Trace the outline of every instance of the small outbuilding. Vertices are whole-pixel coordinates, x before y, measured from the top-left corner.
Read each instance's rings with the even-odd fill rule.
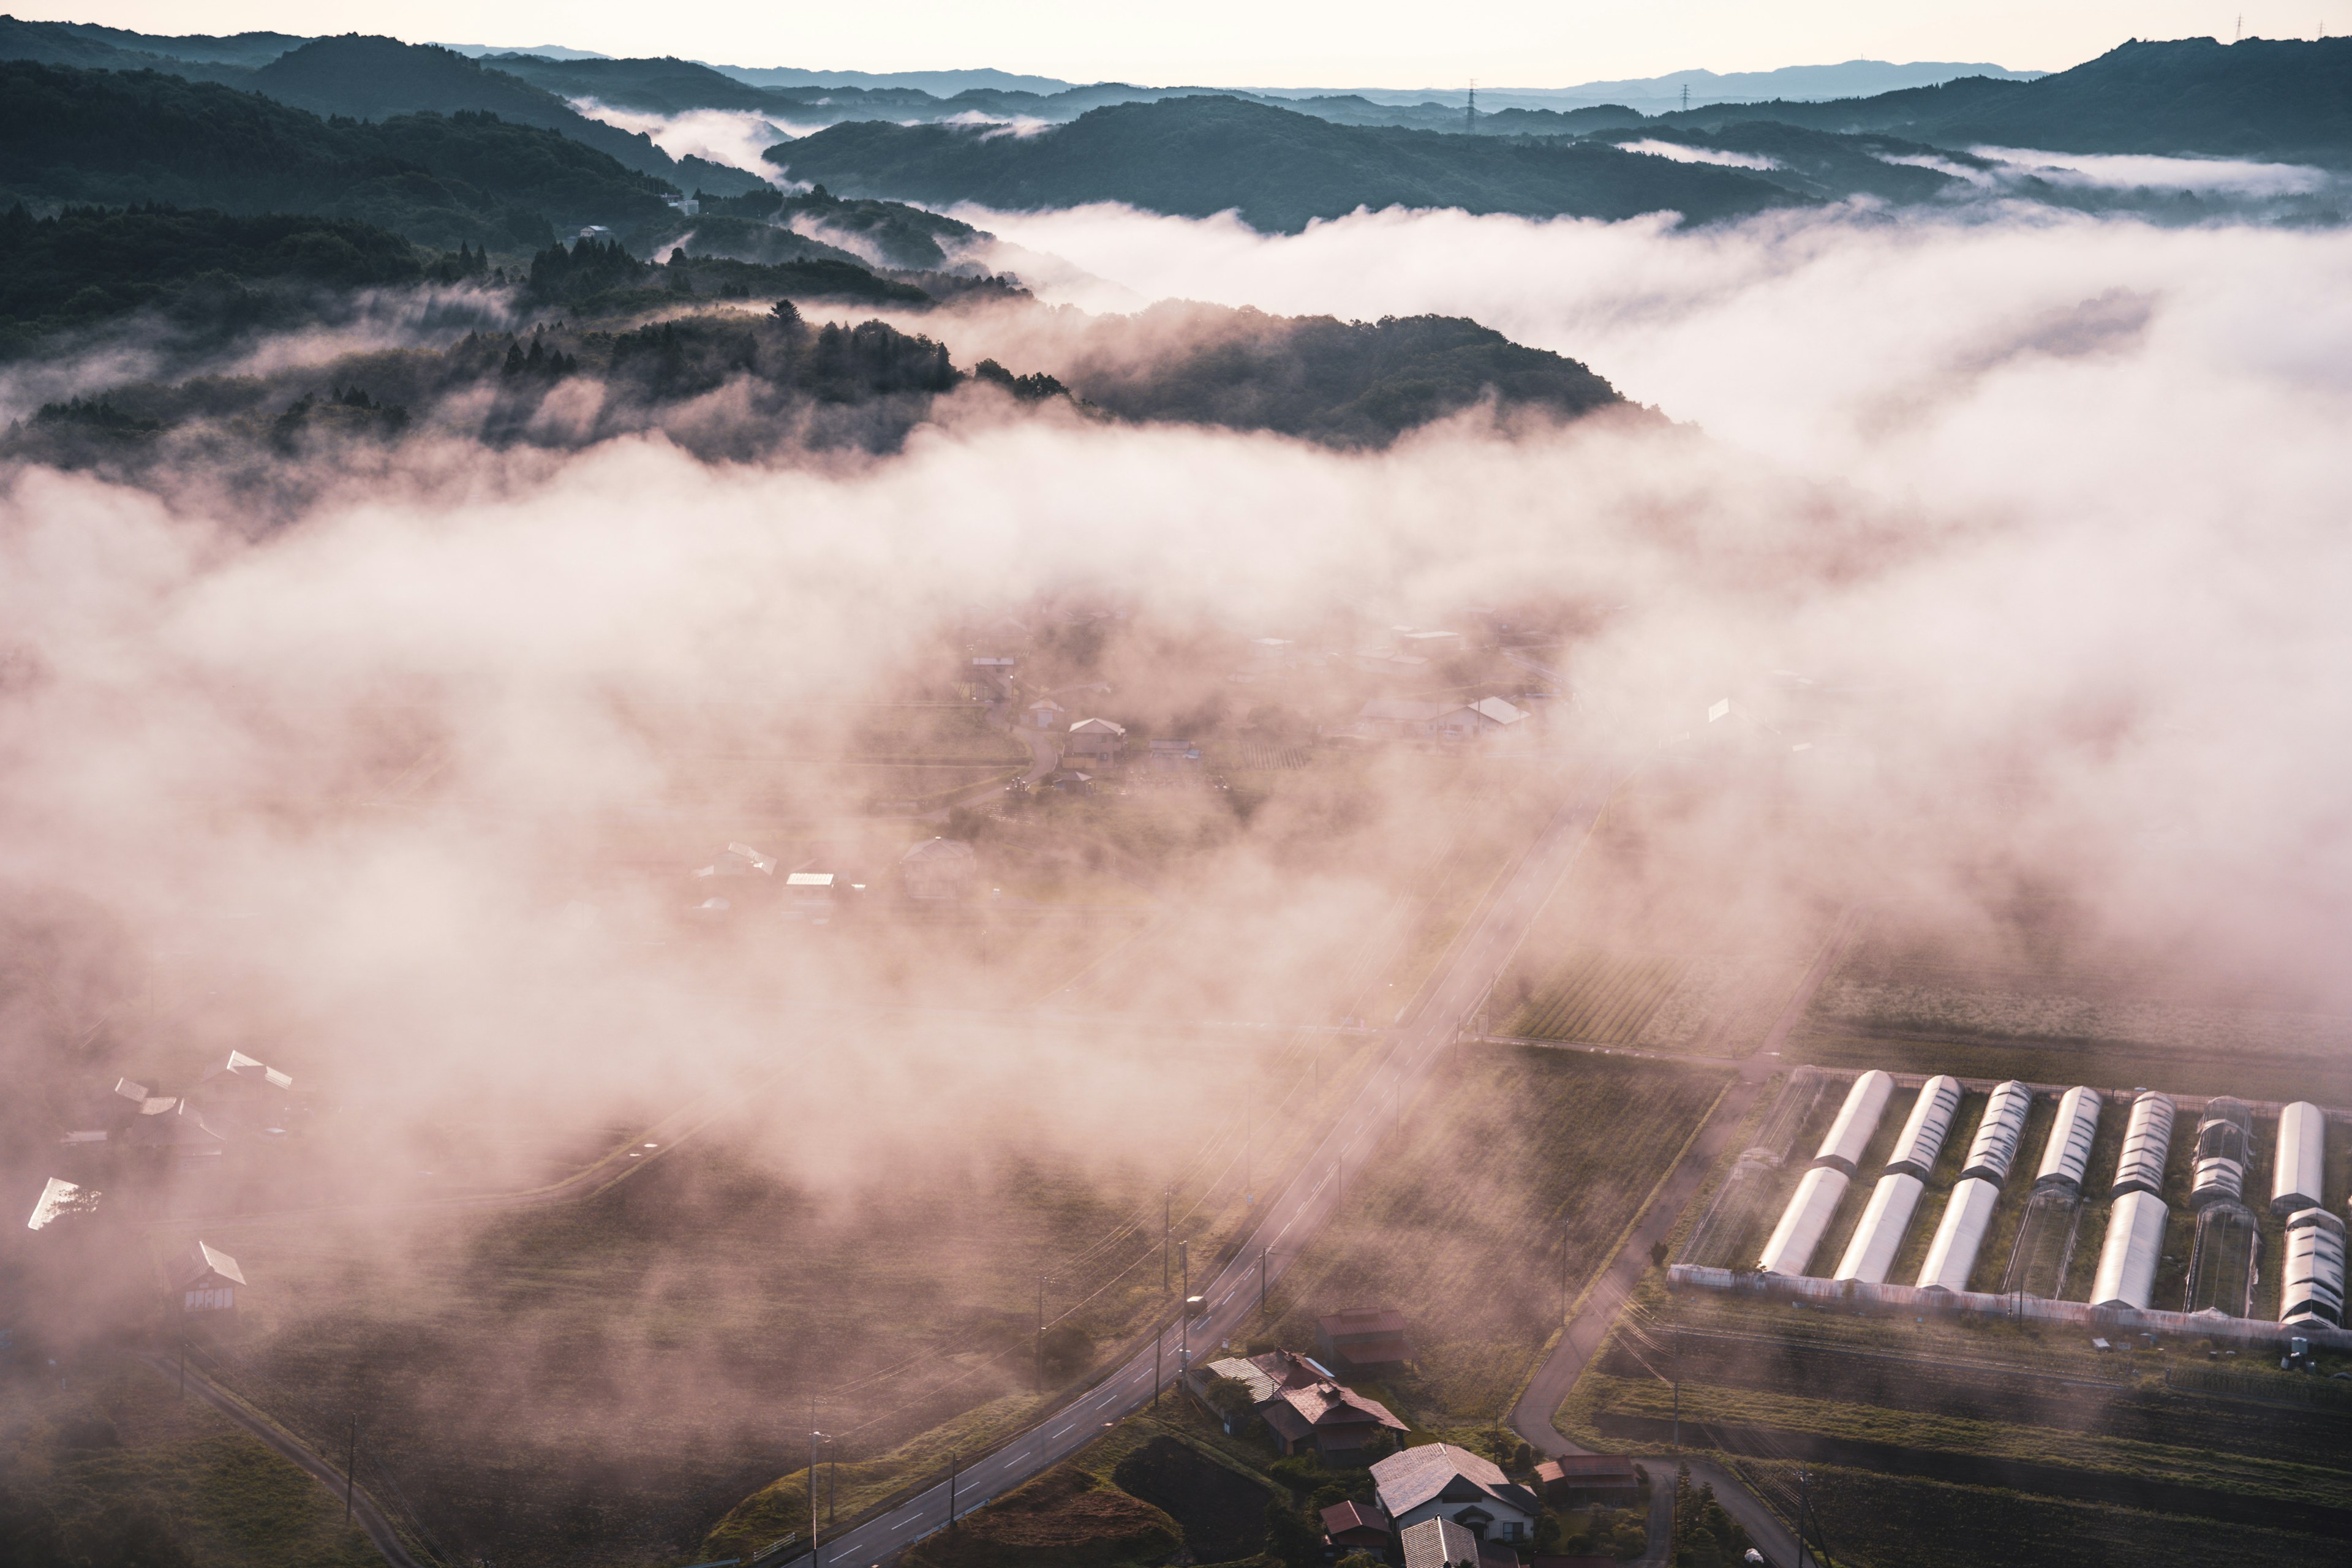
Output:
[[[2280,1114],[2271,1207],[2274,1214],[2284,1215],[2323,1206],[2326,1118],[2316,1105],[2305,1100],[2287,1104]]]
[[[1064,724],[1066,710],[1049,696],[1029,704],[1024,711],[1025,719],[1030,727],[1044,730],[1058,729]]]
[[[1336,1366],[1361,1370],[1400,1365],[1411,1361],[1414,1355],[1403,1313],[1388,1308],[1361,1307],[1347,1309],[1318,1319],[1318,1338],[1325,1361]]]
[[[1348,1500],[1324,1509],[1320,1515],[1326,1544],[1339,1555],[1353,1551],[1365,1551],[1384,1555],[1394,1538],[1387,1516],[1376,1507]]]
[[[166,1261],[165,1277],[180,1311],[191,1314],[235,1311],[237,1302],[237,1292],[247,1284],[236,1259],[199,1239],[189,1248]]]
[[[1572,1455],[1544,1461],[1536,1469],[1538,1489],[1547,1502],[1557,1508],[1604,1507],[1631,1508],[1638,1503],[1641,1476],[1633,1459],[1620,1456]]]
[[[1463,1568],[1465,1563],[1476,1568],[1480,1562],[1480,1540],[1468,1530],[1444,1518],[1424,1521],[1402,1531],[1400,1538],[1406,1568]]]

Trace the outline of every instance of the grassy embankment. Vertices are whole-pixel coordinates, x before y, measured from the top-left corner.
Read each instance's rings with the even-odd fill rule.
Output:
[[[168,1377],[115,1352],[98,1352],[69,1367],[16,1367],[0,1373],[0,1487],[14,1495],[13,1505],[46,1509],[70,1535],[94,1534],[100,1542],[149,1530],[179,1545],[199,1568],[378,1568],[383,1560],[361,1529],[344,1521],[341,1500],[308,1474],[194,1395],[183,1402]]]

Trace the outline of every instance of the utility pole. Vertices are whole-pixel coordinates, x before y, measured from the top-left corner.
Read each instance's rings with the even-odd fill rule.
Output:
[[[1475,132],[1477,112],[1475,106],[1475,80],[1472,78],[1469,88],[1466,127],[1470,132]]]
[[[1162,1383],[1161,1356],[1164,1339],[1164,1327],[1155,1330],[1153,1386],[1150,1405],[1156,1410]]]
[[[1570,1236],[1569,1226],[1564,1223],[1562,1226],[1560,1250],[1561,1265],[1559,1287],[1559,1314],[1564,1321],[1569,1301]]]
[[[1041,1273],[1038,1277],[1037,1289],[1035,1355],[1035,1381],[1037,1391],[1042,1394],[1045,1389],[1045,1371],[1043,1363],[1043,1296],[1047,1276]]]
[[[1684,83],[1681,89],[1681,110],[1686,113],[1689,107],[1689,91],[1688,83]]]
[[[351,1418],[349,1448],[347,1454],[346,1482],[346,1502],[345,1523],[350,1522],[352,1514],[356,1454],[356,1439],[358,1417],[355,1410]]]
[[[822,1568],[820,1521],[817,1506],[817,1446],[823,1435],[817,1428],[817,1413],[820,1395],[811,1394],[811,1425],[809,1436],[808,1488],[811,1546],[811,1558],[813,1568]]]
[[[1180,1242],[1178,1247],[1183,1294],[1180,1301],[1180,1378],[1189,1373],[1189,1330],[1191,1314],[1189,1283],[1189,1243]]]
[[[1265,1312],[1266,1301],[1266,1275],[1268,1250],[1262,1247],[1260,1261],[1260,1297],[1258,1306],[1261,1313]]]
[[[1809,1469],[1801,1467],[1800,1484],[1800,1513],[1797,1545],[1799,1568],[1802,1568],[1808,1554],[1806,1534],[1809,1498]]]
[[[950,1466],[948,1482],[948,1528],[951,1532],[956,1527],[956,1479],[957,1451],[951,1448],[950,1456]]]
[[[1163,1186],[1163,1277],[1162,1287],[1163,1296],[1167,1293],[1170,1284],[1170,1250],[1172,1227],[1172,1186]]]

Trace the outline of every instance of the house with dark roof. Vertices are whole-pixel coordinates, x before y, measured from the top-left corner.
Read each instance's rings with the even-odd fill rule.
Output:
[[[1310,1445],[1326,1460],[1358,1463],[1363,1449],[1383,1432],[1401,1435],[1409,1429],[1383,1405],[1334,1382],[1327,1381],[1284,1389],[1258,1410],[1286,1456]]]
[[[1402,1364],[1412,1360],[1414,1352],[1406,1333],[1406,1323],[1402,1312],[1383,1308],[1350,1308],[1318,1319],[1318,1341],[1326,1361],[1347,1369],[1362,1370]]]
[[[1636,1506],[1642,1478],[1633,1459],[1617,1456],[1570,1455],[1540,1463],[1536,1469],[1537,1489],[1547,1501],[1559,1509],[1599,1505],[1618,1508]]]
[[[124,1140],[132,1147],[170,1156],[181,1170],[216,1168],[227,1142],[187,1100],[151,1096]]]
[[[1433,1519],[1449,1521],[1480,1538],[1509,1543],[1528,1539],[1541,1505],[1531,1489],[1509,1480],[1498,1466],[1468,1450],[1441,1443],[1405,1449],[1377,1461],[1370,1468],[1381,1506],[1401,1531]]]
[[[1326,1544],[1339,1554],[1360,1550],[1385,1555],[1394,1538],[1388,1519],[1378,1508],[1348,1500],[1324,1509],[1320,1514]]]

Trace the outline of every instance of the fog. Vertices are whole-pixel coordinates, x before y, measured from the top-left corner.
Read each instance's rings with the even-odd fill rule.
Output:
[[[1666,420],[1530,421],[1475,410],[1370,453],[1183,426],[1128,425],[965,386],[887,456],[777,447],[759,460],[705,464],[656,431],[573,450],[489,449],[428,429],[381,462],[314,458],[293,517],[264,529],[195,458],[140,486],[26,467],[0,477],[0,885],[47,980],[16,991],[9,1049],[51,1091],[135,1068],[173,1074],[235,1046],[331,1088],[343,1131],[317,1154],[329,1196],[416,1195],[454,1142],[468,1183],[520,1186],[598,1129],[711,1099],[729,1148],[808,1203],[966,1180],[1013,1156],[1072,1172],[1125,1203],[1233,1130],[1223,1047],[1164,1047],[1139,1024],[1384,1022],[1349,968],[1466,829],[1524,840],[1579,781],[1634,775],[1676,793],[1648,871],[1706,902],[1726,946],[1775,942],[1851,900],[1901,893],[1968,915],[2029,890],[2070,900],[2111,937],[2290,1007],[2337,1008],[2351,875],[2340,797],[2351,723],[2347,418],[2352,412],[2352,236],[2105,221],[2018,207],[1921,221],[1865,210],[1784,215],[1709,230],[1403,212],[1357,216],[1286,237],[1120,210],[971,215],[1046,303],[899,318],[973,357],[1057,374],[1094,349],[1082,310],[1187,299],[1289,314],[1460,314],[1585,362]],[[1252,637],[1341,653],[1395,623],[1476,627],[1481,606],[1552,626],[1567,689],[1533,757],[1464,795],[1412,752],[1276,789],[1253,808],[1177,791],[1150,836],[1088,847],[1096,830],[1050,817],[985,838],[991,874],[1128,876],[1143,936],[1033,939],[878,922],[859,932],[686,921],[692,871],[744,835],[787,867],[822,859],[885,880],[908,841],[952,824],[861,813],[843,743],[882,704],[937,701],[971,655],[1018,647],[1036,685],[1166,734],[1321,721],[1297,693],[1236,686]],[[431,1230],[392,1215],[348,1246],[380,1268]]]

